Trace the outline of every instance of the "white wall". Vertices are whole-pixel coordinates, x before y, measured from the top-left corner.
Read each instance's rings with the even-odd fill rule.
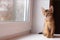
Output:
[[[44,25],[44,19],[43,21],[44,18],[42,14],[41,9],[43,7],[46,9],[50,8],[49,7],[49,0],[34,0],[34,5],[33,9],[34,7],[33,12],[33,26],[32,31],[33,33],[37,33],[42,32]]]

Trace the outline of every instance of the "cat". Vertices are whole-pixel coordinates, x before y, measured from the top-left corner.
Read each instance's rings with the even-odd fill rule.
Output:
[[[45,26],[43,31],[43,35],[47,37],[48,38],[53,38],[54,33],[55,29],[55,25],[53,24],[55,24],[53,14],[53,6],[50,6],[49,9],[46,9],[42,8],[42,12],[45,17],[45,18],[44,22],[45,21],[44,25],[45,23],[44,27]]]

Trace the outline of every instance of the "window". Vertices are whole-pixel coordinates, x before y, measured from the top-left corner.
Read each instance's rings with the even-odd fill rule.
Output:
[[[0,21],[25,21],[29,20],[29,0],[0,0]]]

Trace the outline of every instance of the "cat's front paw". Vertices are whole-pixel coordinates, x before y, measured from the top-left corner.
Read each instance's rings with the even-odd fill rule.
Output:
[[[54,36],[51,36],[52,39]]]
[[[47,34],[45,33],[42,35],[47,36]]]

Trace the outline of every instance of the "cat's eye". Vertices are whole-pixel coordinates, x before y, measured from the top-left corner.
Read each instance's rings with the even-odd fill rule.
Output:
[[[45,12],[48,12],[48,10],[45,10]]]

